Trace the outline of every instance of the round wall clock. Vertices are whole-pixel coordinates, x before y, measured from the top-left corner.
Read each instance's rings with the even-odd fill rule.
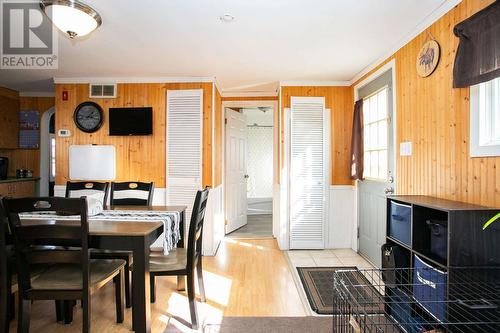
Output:
[[[98,130],[102,126],[104,118],[102,108],[97,104],[93,102],[83,102],[76,107],[73,118],[76,125],[79,129],[87,133],[92,133]]]
[[[417,57],[416,64],[417,72],[419,76],[423,77],[427,77],[433,73],[437,66],[440,58],[440,48],[438,42],[435,40],[429,40],[423,44]]]

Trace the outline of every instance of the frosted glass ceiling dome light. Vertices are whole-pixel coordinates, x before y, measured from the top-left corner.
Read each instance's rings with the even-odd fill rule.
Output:
[[[40,0],[40,6],[43,11],[51,20],[56,27],[67,34],[71,39],[84,36],[90,33],[99,27],[102,23],[101,16],[93,9],[89,6],[77,0]]]

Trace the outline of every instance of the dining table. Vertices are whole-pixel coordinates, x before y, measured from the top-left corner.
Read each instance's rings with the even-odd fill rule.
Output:
[[[119,216],[115,219],[100,220],[96,219],[89,221],[89,247],[98,249],[131,251],[133,256],[132,285],[132,327],[135,332],[140,333],[151,332],[150,278],[149,273],[149,265],[150,247],[164,231],[164,223],[160,221],[142,220],[139,214],[136,220],[120,220]],[[109,206],[103,210],[156,212],[171,212],[179,214],[179,226],[180,236],[176,247],[185,247],[185,218],[187,206]],[[61,224],[76,223],[67,219],[50,217],[45,219],[38,218],[34,219],[27,218],[22,220],[22,225],[45,224]],[[178,285],[182,286],[180,280]]]

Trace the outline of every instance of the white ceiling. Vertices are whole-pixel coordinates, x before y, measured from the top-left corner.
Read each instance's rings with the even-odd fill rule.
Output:
[[[0,70],[0,85],[23,91],[52,91],[52,77],[149,77],[182,76],[215,77],[222,91],[273,91],[276,82],[289,80],[340,81],[350,80],[357,74],[396,46],[420,25],[453,0],[209,0],[105,0],[83,0],[101,14],[104,24],[87,39],[73,42],[59,33],[59,70]],[[234,14],[235,20],[230,23],[221,22],[218,17],[226,13]]]

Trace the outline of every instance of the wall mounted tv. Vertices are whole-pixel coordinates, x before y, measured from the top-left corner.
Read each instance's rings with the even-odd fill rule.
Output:
[[[153,112],[152,107],[129,107],[127,108],[109,108],[109,136],[121,136],[144,135],[152,135],[152,114]]]

